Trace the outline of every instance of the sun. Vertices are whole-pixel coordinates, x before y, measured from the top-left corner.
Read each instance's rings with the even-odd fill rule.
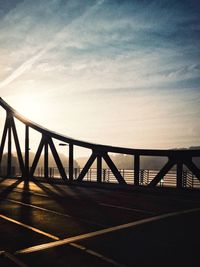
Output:
[[[31,94],[21,95],[17,100],[17,104],[16,102],[15,108],[19,113],[28,119],[32,120],[35,122],[39,121],[42,115],[43,117],[44,111],[44,104],[41,103],[41,101],[38,96],[34,95],[30,93]]]

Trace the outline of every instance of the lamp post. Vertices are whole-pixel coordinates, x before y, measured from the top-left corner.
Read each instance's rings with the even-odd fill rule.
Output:
[[[73,167],[74,169],[73,164],[73,145],[72,143],[66,144],[68,143],[59,143],[59,146],[69,146],[69,155],[68,153],[69,157],[68,165],[69,175],[69,181],[73,181]]]

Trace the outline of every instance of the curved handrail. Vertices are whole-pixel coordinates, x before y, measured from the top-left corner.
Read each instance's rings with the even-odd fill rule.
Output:
[[[178,150],[156,149],[138,149],[121,147],[105,145],[93,143],[75,139],[55,132],[48,129],[26,118],[13,108],[6,102],[0,97],[0,105],[5,109],[8,114],[12,114],[12,115],[23,123],[28,126],[39,132],[48,136],[64,142],[82,147],[90,149],[97,151],[105,152],[118,153],[135,155],[148,156],[166,156],[168,157],[173,156],[177,156],[175,155],[180,154],[183,156],[191,156],[195,157],[200,156],[200,150],[182,149]]]

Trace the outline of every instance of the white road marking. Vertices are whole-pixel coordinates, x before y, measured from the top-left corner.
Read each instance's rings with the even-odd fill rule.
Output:
[[[145,210],[132,208],[121,206],[116,205],[112,205],[104,203],[97,203],[102,206],[114,208],[127,210],[136,212],[143,213],[151,214],[152,215],[157,213]]]
[[[0,251],[0,256],[8,258],[9,260],[15,263],[15,265],[22,267],[27,267],[27,265],[26,265],[18,259],[13,255],[12,254],[5,251]]]
[[[1,214],[0,213],[0,218],[2,218],[3,219],[11,222],[21,226],[25,228],[35,232],[41,234],[50,238],[54,240],[59,240],[59,238],[46,232],[42,231],[38,229],[23,223],[8,217]]]
[[[167,218],[176,216],[193,212],[198,211],[200,211],[200,208],[194,208],[196,209],[185,210],[183,211],[173,212],[144,219],[125,224],[120,225],[100,230],[93,232],[72,237],[71,237],[57,241],[47,243],[30,247],[28,248],[17,251],[16,254],[22,254],[31,253],[59,246],[86,239],[93,237],[100,236],[109,233],[128,228],[133,227],[151,222],[161,220]]]
[[[79,246],[78,244],[72,243],[68,243],[69,245],[82,250],[86,253],[92,255],[101,259],[104,261],[111,263],[115,266],[120,267],[125,267],[125,266],[115,261],[110,258],[106,257],[103,255],[94,251],[83,246]],[[59,237],[52,235],[46,232],[45,232],[33,227],[20,222],[8,217],[1,214],[0,213],[0,218],[1,218],[16,224],[33,231],[45,236],[46,236],[54,240],[61,240]],[[4,255],[11,259],[12,261],[16,263],[21,267],[25,267],[27,266],[17,260],[17,258],[6,252],[2,251],[1,250],[0,254]],[[15,254],[22,254],[17,252],[16,252]]]

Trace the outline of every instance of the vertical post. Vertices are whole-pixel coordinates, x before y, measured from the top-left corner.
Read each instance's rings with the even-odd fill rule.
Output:
[[[149,182],[149,168],[147,171],[147,186]]]
[[[103,172],[103,182],[106,182],[106,169],[104,167]]]
[[[177,161],[177,173],[176,180],[177,178],[176,184],[177,188],[182,188],[182,184],[183,170],[183,165],[182,161],[178,160],[180,161]]]
[[[46,140],[45,139],[44,150],[44,177],[47,178],[48,178],[48,164],[49,166],[48,161],[48,144]]]
[[[74,163],[73,153],[74,155],[73,150],[73,144],[71,143],[69,143],[69,160],[68,164],[70,165],[68,165],[69,171],[69,181],[73,181],[73,172],[74,166],[73,167]]]
[[[138,154],[137,153],[134,157],[134,185],[139,185],[139,179],[140,165],[140,159]]]
[[[102,158],[99,154],[97,157],[97,182],[100,183],[102,182]]]
[[[3,131],[2,138],[0,146],[0,166],[1,164],[2,159],[5,143],[7,134],[8,126],[8,118],[7,116],[5,123]]]
[[[185,170],[183,170],[183,187],[186,187],[187,185],[187,171]]]
[[[75,179],[77,179],[77,168],[75,168],[74,170],[75,174],[74,172]]]
[[[26,124],[25,129],[25,176],[27,177],[23,177],[27,180],[29,179],[29,128]]]
[[[11,150],[12,148],[11,137],[12,139],[11,134],[11,128],[10,119],[8,119],[8,147],[7,162],[7,175],[8,177],[11,176],[12,155]],[[9,114],[8,116],[10,116]]]

